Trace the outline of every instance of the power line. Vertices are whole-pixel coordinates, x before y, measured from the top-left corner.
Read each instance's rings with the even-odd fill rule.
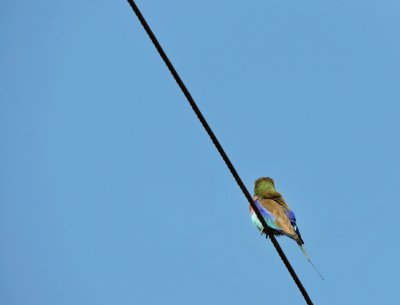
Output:
[[[265,229],[271,241],[299,289],[308,305],[313,305],[312,301],[287,258],[275,237],[272,231],[268,226],[254,202],[251,195],[244,184],[232,163],[225,152],[211,128],[204,117],[190,93],[161,46],[139,9],[134,0],[127,0],[153,44],[180,88],[204,128],[227,166],[244,195],[255,212],[258,218]]]

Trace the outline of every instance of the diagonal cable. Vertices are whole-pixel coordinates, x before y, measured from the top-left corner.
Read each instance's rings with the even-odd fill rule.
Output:
[[[253,209],[264,228],[266,228],[267,233],[271,241],[303,296],[308,305],[313,305],[312,301],[286,256],[275,237],[272,231],[268,226],[254,202],[251,195],[247,189],[232,163],[225,152],[222,146],[204,117],[190,93],[164,51],[136,4],[134,0],[127,0],[153,44],[180,88],[210,138],[227,166],[244,195]]]

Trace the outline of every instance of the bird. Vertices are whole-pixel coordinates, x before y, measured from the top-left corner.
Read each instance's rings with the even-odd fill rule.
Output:
[[[255,180],[254,194],[253,199],[256,206],[268,226],[272,231],[273,235],[282,236],[286,236],[294,240],[300,248],[308,261],[323,280],[324,278],[312,262],[304,247],[304,243],[296,221],[296,217],[293,211],[291,210],[282,196],[275,188],[275,183],[273,179],[269,177],[262,177]],[[261,223],[251,205],[249,207],[252,223],[260,230],[261,234],[265,234],[267,239],[269,237],[266,230]]]

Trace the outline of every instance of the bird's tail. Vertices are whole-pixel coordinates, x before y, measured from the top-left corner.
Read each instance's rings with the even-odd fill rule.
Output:
[[[312,262],[309,256],[304,247],[304,246],[299,244],[299,246],[303,253],[306,258],[312,266],[317,273],[318,273],[322,280],[324,280],[324,278]]]

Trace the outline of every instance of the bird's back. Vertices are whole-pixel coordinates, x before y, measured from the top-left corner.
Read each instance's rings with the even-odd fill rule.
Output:
[[[298,243],[302,243],[301,239],[296,232],[296,228],[293,226],[291,221],[288,216],[288,211],[290,211],[284,199],[280,195],[280,198],[271,199],[267,198],[259,198],[259,203],[260,201],[261,206],[268,210],[274,217],[274,222],[281,232],[277,232],[284,234],[293,239]]]

